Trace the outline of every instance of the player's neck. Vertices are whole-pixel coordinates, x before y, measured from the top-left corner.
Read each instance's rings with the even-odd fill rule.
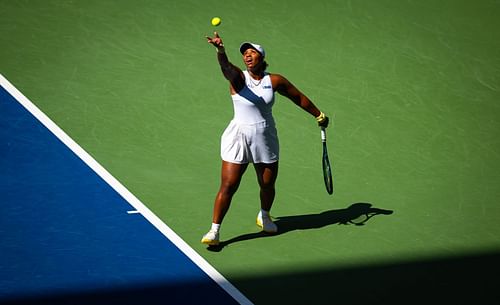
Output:
[[[262,79],[265,75],[264,71],[261,69],[247,69],[247,70],[249,74],[253,79],[258,80]]]

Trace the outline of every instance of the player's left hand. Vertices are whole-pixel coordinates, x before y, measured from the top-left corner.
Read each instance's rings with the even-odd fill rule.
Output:
[[[223,42],[218,33],[216,32],[214,32],[214,37],[212,37],[206,36],[207,40],[207,42],[213,45],[218,49],[223,48],[224,46]]]

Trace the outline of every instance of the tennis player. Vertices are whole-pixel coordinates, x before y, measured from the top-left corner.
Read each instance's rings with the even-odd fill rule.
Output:
[[[229,61],[221,38],[216,31],[213,37],[206,37],[208,42],[216,48],[218,62],[224,76],[229,82],[229,89],[234,109],[234,116],[222,135],[221,142],[221,150],[222,166],[220,187],[215,199],[211,229],[202,238],[201,243],[213,246],[219,244],[219,233],[221,224],[230,206],[232,198],[239,186],[242,177],[251,162],[255,170],[260,188],[260,210],[257,216],[257,224],[264,231],[268,233],[276,233],[278,229],[276,224],[271,220],[270,212],[275,196],[275,183],[278,173],[279,145],[276,127],[272,112],[276,92],[288,98],[315,118],[321,127],[327,127],[330,119],[315,106],[311,100],[302,93],[290,82],[283,76],[266,72],[265,50],[262,46],[249,42],[242,43],[240,49],[246,69],[243,71]]]

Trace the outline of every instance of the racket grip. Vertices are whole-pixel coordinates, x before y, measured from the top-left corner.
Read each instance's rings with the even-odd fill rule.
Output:
[[[326,142],[326,131],[324,127],[321,127],[321,138],[322,142]]]

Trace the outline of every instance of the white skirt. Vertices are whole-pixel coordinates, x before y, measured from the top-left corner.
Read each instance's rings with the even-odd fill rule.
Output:
[[[273,163],[278,161],[279,157],[279,144],[277,132],[274,122],[265,121],[253,124],[243,124],[232,120],[225,130],[221,138],[221,158],[225,161],[238,164],[255,163]]]

